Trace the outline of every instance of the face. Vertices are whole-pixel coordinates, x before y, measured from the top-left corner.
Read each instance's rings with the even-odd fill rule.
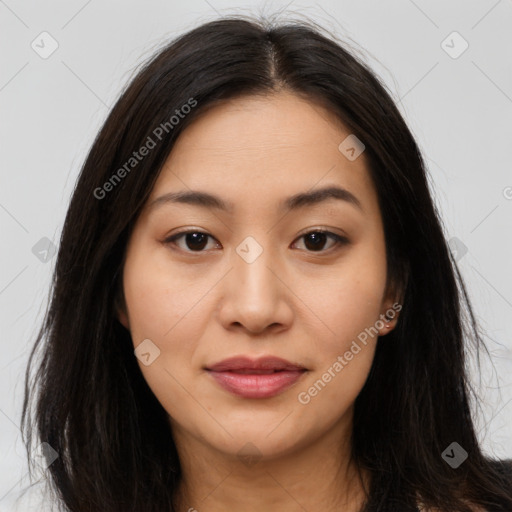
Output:
[[[127,250],[123,276],[125,307],[118,317],[131,334],[142,374],[167,413],[176,440],[194,439],[228,455],[236,455],[249,441],[263,457],[275,457],[306,447],[325,433],[350,426],[354,402],[369,373],[378,337],[393,329],[396,319],[386,322],[383,315],[393,310],[394,297],[386,295],[386,255],[382,221],[376,193],[367,168],[365,154],[350,159],[337,147],[350,134],[331,113],[316,104],[285,91],[264,97],[252,96],[215,105],[190,125],[179,137],[134,228]],[[215,196],[219,201],[178,198],[169,194],[197,191]],[[224,367],[214,366],[233,357],[249,358]],[[308,196],[330,188],[332,193]]]

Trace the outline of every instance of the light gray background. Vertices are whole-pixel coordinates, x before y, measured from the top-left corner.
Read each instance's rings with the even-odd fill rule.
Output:
[[[512,457],[512,328],[509,321],[512,314],[512,174],[511,170],[512,110],[512,0],[452,1],[395,0],[374,1],[264,2],[213,0],[190,0],[186,2],[73,0],[31,2],[16,0],[0,1],[1,69],[0,74],[1,138],[0,219],[2,243],[0,273],[1,348],[0,359],[0,511],[13,511],[18,490],[29,484],[19,426],[24,375],[28,354],[43,314],[55,258],[43,263],[31,250],[43,236],[58,243],[69,198],[80,167],[96,133],[120,91],[139,64],[170,38],[220,15],[238,13],[273,13],[283,9],[282,19],[310,17],[366,53],[366,59],[392,91],[425,156],[432,178],[433,191],[449,238],[456,237],[468,250],[459,260],[478,317],[486,333],[493,364],[484,361],[484,372],[473,374],[485,403],[477,421],[485,451],[498,457]],[[456,30],[470,45],[458,58],[453,58],[441,47],[444,40]],[[42,45],[40,33],[46,31],[58,42],[58,49],[45,60],[32,49],[31,43]],[[454,53],[463,47],[452,35],[446,42]],[[26,504],[20,510],[35,510],[34,506]]]

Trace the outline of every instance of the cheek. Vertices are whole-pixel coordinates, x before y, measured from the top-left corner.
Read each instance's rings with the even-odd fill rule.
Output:
[[[311,308],[321,320],[323,334],[315,337],[313,353],[317,354],[315,367],[310,379],[299,390],[298,400],[302,405],[310,404],[306,409],[311,412],[317,408],[319,413],[333,407],[330,413],[332,421],[350,407],[365,383],[373,361],[379,329],[383,325],[379,322],[386,277],[385,259],[374,256],[380,252],[361,250],[345,260],[338,272],[334,272],[309,294],[308,303],[315,305]]]
[[[360,347],[356,349],[354,345],[349,345],[352,349],[338,355],[334,354],[327,364],[312,375],[310,380],[298,389],[296,397],[301,416],[304,422],[310,421],[314,418],[321,418],[321,428],[325,430],[331,428],[335,423],[346,421],[347,417],[369,374],[375,351],[375,343],[369,343],[365,346],[360,343],[356,342]],[[349,352],[351,359],[346,359]]]
[[[136,345],[141,339],[148,338],[158,340],[159,344],[169,344],[184,327],[194,325],[193,320],[200,308],[197,303],[199,298],[205,294],[204,286],[197,280],[188,279],[184,274],[170,269],[158,254],[158,250],[154,252],[141,250],[131,252],[125,264],[123,278],[124,290],[133,341]]]
[[[318,297],[315,303],[315,311],[321,312],[322,323],[329,328],[323,329],[324,334],[316,337],[312,353],[316,354],[314,371],[297,392],[297,400],[304,409],[303,413],[314,417],[323,416],[325,423],[333,424],[347,413],[364,385],[372,366],[378,335],[381,303],[384,281],[376,265],[372,271],[367,267],[368,272],[364,274],[347,274],[326,288],[322,298]]]
[[[183,271],[171,266],[165,252],[159,247],[151,247],[149,242],[143,243],[134,236],[134,246],[128,253],[123,272],[123,285],[132,341],[135,348],[144,340],[149,339],[154,343],[160,352],[158,358],[149,366],[139,365],[151,387],[161,379],[167,387],[174,382],[164,370],[168,370],[180,382],[190,378],[187,372],[205,328],[210,317],[206,312],[209,297],[207,293],[215,283],[216,278],[205,280],[198,277],[193,268]],[[161,371],[156,375],[158,367]]]
[[[126,305],[128,312],[132,341],[135,349],[143,340],[149,339],[157,348],[152,348],[157,355],[148,366],[138,359],[139,367],[148,385],[164,408],[168,413],[179,417],[188,415],[194,406],[188,393],[197,394],[190,379],[190,365],[202,327],[199,318],[201,307],[197,300],[205,294],[195,283],[185,283],[183,274],[171,273],[149,251],[135,250],[129,254],[124,267],[123,280]]]
[[[367,329],[375,325],[382,312],[382,303],[386,279],[385,262],[378,259],[355,255],[343,263],[338,272],[332,272],[329,277],[311,287],[308,293],[308,303],[312,305],[312,310],[321,320],[325,328],[326,336],[322,338],[323,351],[334,352],[348,349],[350,342]]]

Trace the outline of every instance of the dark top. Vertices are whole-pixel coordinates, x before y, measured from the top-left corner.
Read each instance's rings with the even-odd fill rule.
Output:
[[[493,460],[489,461],[492,467],[494,467],[498,472],[504,479],[506,486],[506,488],[512,497],[512,459],[507,459],[505,460]],[[486,509],[485,512],[512,512],[512,510],[506,509],[501,507],[501,508]],[[415,512],[425,512],[417,506]]]

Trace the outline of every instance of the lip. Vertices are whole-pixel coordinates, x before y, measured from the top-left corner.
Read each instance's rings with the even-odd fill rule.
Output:
[[[206,368],[208,372],[221,387],[235,395],[246,398],[268,398],[280,394],[298,381],[307,370],[302,366],[277,357],[264,357],[256,360],[246,357],[234,357],[222,361]]]

